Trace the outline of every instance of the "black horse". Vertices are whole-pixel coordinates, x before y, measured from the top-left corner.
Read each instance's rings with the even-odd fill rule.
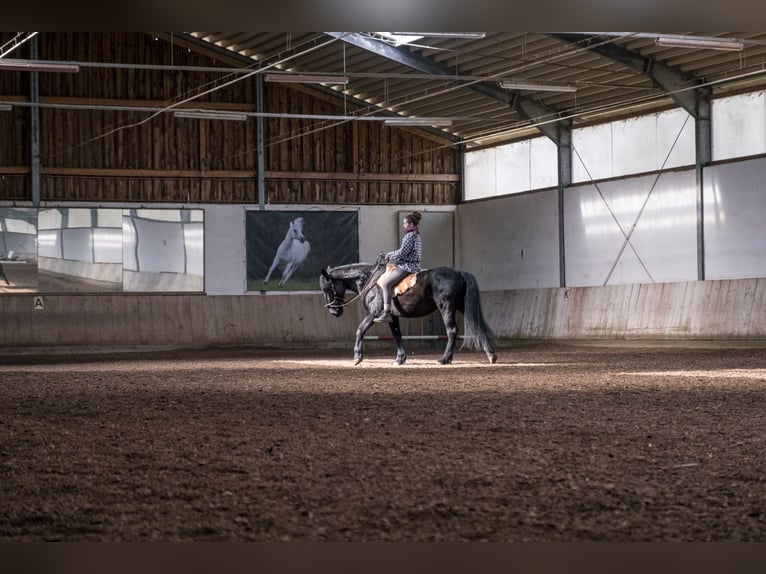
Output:
[[[485,321],[481,308],[480,293],[475,277],[470,273],[443,266],[420,271],[417,275],[415,284],[402,294],[394,296],[391,312],[393,320],[389,325],[396,342],[397,354],[394,364],[402,365],[407,360],[399,324],[399,317],[411,318],[424,316],[439,309],[447,332],[447,344],[439,363],[448,365],[452,361],[457,334],[456,311],[464,314],[464,328],[463,347],[475,350],[484,350],[491,364],[496,362],[495,335]],[[382,292],[376,281],[384,270],[384,265],[379,262],[375,264],[363,263],[349,264],[323,270],[319,280],[330,313],[336,317],[341,317],[345,306],[361,297],[367,313],[357,328],[354,349],[355,365],[363,360],[363,337],[382,310]],[[356,297],[345,302],[346,291],[357,293]]]

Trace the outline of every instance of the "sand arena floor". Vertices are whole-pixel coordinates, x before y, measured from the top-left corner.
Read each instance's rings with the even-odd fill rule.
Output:
[[[249,348],[139,352],[0,356],[0,541],[766,541],[766,349],[750,348],[585,346],[532,343],[503,345],[496,365],[488,365],[483,354],[457,353],[452,366],[437,365],[442,346],[409,344],[407,366],[392,367],[392,348],[368,349],[364,363],[354,367],[350,350],[256,349]]]

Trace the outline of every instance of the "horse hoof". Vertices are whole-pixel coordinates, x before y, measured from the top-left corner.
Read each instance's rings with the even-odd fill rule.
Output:
[[[451,359],[440,359],[439,358],[438,363],[442,365],[448,365],[452,363]]]
[[[497,356],[495,353],[491,353],[493,354],[489,355],[489,360],[490,364],[495,364],[497,360]]]
[[[359,365],[362,361],[363,360],[360,356],[359,358],[355,358],[354,362],[354,366],[355,366]]]

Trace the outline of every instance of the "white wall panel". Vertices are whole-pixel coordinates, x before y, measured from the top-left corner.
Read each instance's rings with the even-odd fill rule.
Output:
[[[92,230],[94,243],[94,261],[100,263],[122,263],[122,257],[123,253],[122,246],[122,227],[112,228],[106,228],[100,227]],[[111,210],[120,214],[120,218],[117,221],[121,223],[121,210]]]
[[[658,179],[654,175],[592,185],[579,186],[568,189],[565,194],[565,233],[567,286],[585,286],[692,280],[696,278],[696,205],[695,176],[693,171],[663,173]],[[626,243],[627,234],[631,240]]]
[[[458,206],[456,221],[459,247],[458,266],[477,275],[482,289],[521,289],[535,287],[559,286],[558,228],[557,190],[539,192],[501,198]]]
[[[705,251],[706,279],[730,279],[752,277],[766,277],[766,161],[762,159],[713,166],[705,169]]]
[[[204,217],[205,241],[205,291],[209,294],[241,294],[246,292],[245,217],[245,209],[241,206],[217,205],[205,206]]]
[[[66,229],[62,230],[63,255],[63,259],[80,261],[85,262],[93,262],[93,250],[92,229],[83,227],[72,229]]]

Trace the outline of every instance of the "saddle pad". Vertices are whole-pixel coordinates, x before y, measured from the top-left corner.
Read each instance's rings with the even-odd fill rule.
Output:
[[[402,294],[415,285],[417,278],[415,272],[404,277],[394,288],[394,297]],[[390,272],[396,268],[395,264],[389,262],[386,267],[386,271],[377,279],[377,284],[382,287],[383,282]]]

